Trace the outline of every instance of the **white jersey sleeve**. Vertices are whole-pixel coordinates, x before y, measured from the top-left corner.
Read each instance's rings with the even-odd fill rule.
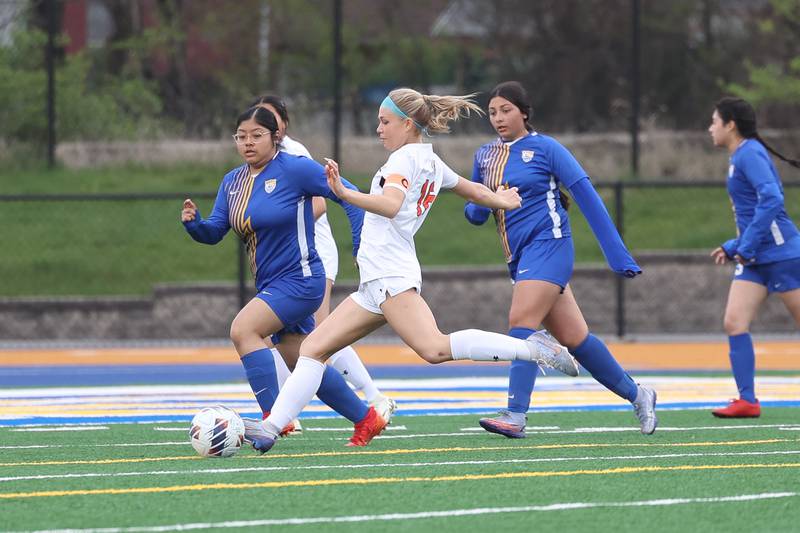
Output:
[[[394,151],[379,172],[381,179],[385,181],[390,175],[398,175],[404,178],[403,186],[396,185],[394,186],[407,194],[409,187],[412,183],[415,176],[414,167],[415,160],[411,158],[404,152]],[[388,184],[384,183],[380,186],[391,186],[394,184]]]
[[[285,135],[279,146],[279,149],[291,155],[301,156],[313,159],[310,153],[305,146],[301,143],[291,138],[287,135]]]
[[[460,176],[455,172],[440,159],[438,162],[441,166],[443,171],[441,188],[446,189],[451,189],[457,186]]]

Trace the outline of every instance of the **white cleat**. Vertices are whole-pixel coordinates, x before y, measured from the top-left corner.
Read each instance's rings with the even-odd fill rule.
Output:
[[[383,418],[387,425],[390,424],[393,415],[397,409],[397,405],[395,401],[390,398],[383,395],[379,395],[368,404],[374,408],[377,413]]]
[[[554,369],[560,372],[573,377],[577,376],[579,372],[578,363],[570,353],[566,347],[561,344],[545,330],[541,330],[532,334],[526,341],[529,345],[533,362],[545,367]]]
[[[300,419],[294,419],[291,424],[294,428],[288,433],[291,434],[299,434],[303,432],[303,429],[299,420]]]
[[[647,387],[637,384],[637,394],[636,398],[632,404],[634,408],[634,413],[639,421],[642,434],[649,435],[654,433],[658,424],[658,420],[655,410],[657,399],[656,391]]]

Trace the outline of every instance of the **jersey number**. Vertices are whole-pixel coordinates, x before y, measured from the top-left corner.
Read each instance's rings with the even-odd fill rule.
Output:
[[[424,212],[428,210],[436,198],[436,195],[432,193],[436,183],[429,180],[426,180],[422,187],[420,197],[417,204],[417,216],[421,216]]]

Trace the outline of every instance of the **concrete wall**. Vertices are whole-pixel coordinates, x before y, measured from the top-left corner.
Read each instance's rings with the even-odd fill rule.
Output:
[[[157,286],[150,298],[0,298],[0,340],[65,340],[178,339],[195,340],[227,337],[230,323],[239,309],[237,288],[232,285],[210,284]],[[687,253],[683,254],[637,254],[645,274],[624,284],[628,334],[722,333],[722,318],[732,267],[714,267],[705,254]],[[427,269],[423,275],[423,295],[431,307],[442,330],[446,332],[467,328],[478,328],[505,332],[512,288],[504,268]],[[592,330],[606,334],[616,333],[616,279],[603,265],[578,267],[571,282],[574,292]],[[754,332],[795,333],[798,328],[778,298],[773,295],[764,306],[753,328]],[[335,286],[333,301],[337,303],[355,289],[354,284],[340,283]],[[382,328],[374,336],[391,334]]]
[[[238,160],[233,143],[229,141],[177,141],[118,142],[71,142],[58,144],[57,157],[67,167],[80,168],[129,162],[144,164],[176,164],[187,161],[202,162],[230,161],[232,167]],[[708,134],[703,132],[652,131],[641,133],[640,175],[647,178],[674,179],[724,180],[727,170],[727,153],[712,146]],[[590,175],[597,180],[615,180],[630,173],[630,139],[626,133],[604,133],[600,134],[557,134],[557,139],[571,149]],[[341,169],[344,175],[372,175],[386,161],[387,153],[374,137],[350,137],[342,139]],[[474,152],[481,144],[491,141],[494,137],[466,135],[452,136],[443,135],[432,139],[438,154],[455,169],[468,176],[471,171]],[[331,139],[327,134],[311,133],[298,137],[319,161],[325,156],[332,156]],[[796,156],[794,148],[800,145],[800,132],[766,131],[761,134],[791,156]],[[780,169],[783,179],[800,179],[800,172],[782,164]]]

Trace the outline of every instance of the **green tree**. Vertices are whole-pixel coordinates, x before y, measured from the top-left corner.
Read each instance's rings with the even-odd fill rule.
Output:
[[[729,91],[746,99],[755,105],[766,104],[800,104],[800,0],[770,0],[771,16],[761,21],[759,26],[760,33],[774,45],[769,48],[771,53],[780,55],[768,57],[762,64],[756,64],[747,60],[748,84],[731,83],[726,87]]]

